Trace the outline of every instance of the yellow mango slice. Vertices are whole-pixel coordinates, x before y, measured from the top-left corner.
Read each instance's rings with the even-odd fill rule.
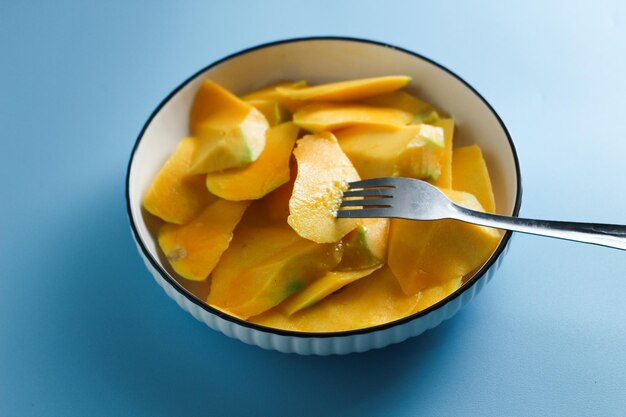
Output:
[[[245,102],[217,84],[209,80],[205,80],[199,88],[192,106],[190,118],[190,127],[192,135],[198,138],[198,147],[195,152],[189,172],[195,174],[214,172],[230,168],[241,167],[257,159],[265,146],[265,134],[269,126],[265,116],[250,104]]]
[[[452,167],[452,185],[453,189],[470,193],[474,195],[482,205],[486,212],[495,213],[495,201],[490,178],[485,160],[484,159],[480,147],[475,145],[459,148],[453,150]]]
[[[286,225],[264,226],[257,226],[243,221],[241,226],[236,231],[234,239],[213,272],[211,279],[211,287],[207,301],[211,305],[227,310],[244,319],[250,316],[259,314],[275,306],[291,295],[307,287],[309,283],[322,276],[339,262],[341,255],[340,247],[336,244],[320,245],[302,238]]]
[[[440,163],[441,169],[441,173],[437,179],[432,182],[438,187],[448,189],[452,187],[452,162],[454,125],[454,120],[450,118],[446,118],[444,119],[440,119],[433,123],[434,126],[442,128],[444,135],[444,149]]]
[[[305,308],[310,307],[326,297],[347,285],[357,280],[369,275],[381,267],[382,265],[354,271],[330,271],[300,292],[291,297],[281,304],[281,308],[287,315],[291,315]]]
[[[379,77],[346,81],[325,84],[297,89],[286,87],[278,87],[277,90],[279,94],[294,100],[325,101],[350,101],[359,100],[400,89],[405,86],[411,81],[411,77],[405,76],[386,76]]]
[[[234,202],[218,199],[201,212],[198,216],[185,225],[166,224],[161,227],[158,238],[159,244],[169,263],[178,274],[187,279],[198,281],[205,281],[228,246],[233,236],[233,231],[250,202]]]
[[[290,169],[289,164],[291,153],[299,131],[298,127],[291,123],[284,123],[267,130],[266,143],[263,151],[257,160],[241,168],[206,174],[206,186],[211,193],[225,199],[236,201],[259,199],[288,181],[290,176]]]
[[[301,108],[293,116],[293,122],[302,128],[312,132],[333,131],[357,124],[383,124],[404,125],[408,124],[412,121],[413,117],[411,113],[398,109],[367,106],[359,104],[321,102],[311,104]]]
[[[255,91],[246,94],[241,97],[244,101],[251,102],[257,100],[267,100],[276,101],[291,113],[295,112],[299,108],[303,106],[306,102],[291,99],[278,93],[276,88],[283,87],[294,89],[303,88],[307,86],[307,81],[297,81],[295,82],[279,82]]]
[[[348,270],[358,270],[383,264],[386,260],[387,252],[388,234],[390,219],[384,218],[367,218],[361,220],[362,224],[359,225],[342,239],[343,247],[343,254],[342,259],[336,269],[341,271]]]
[[[406,294],[415,294],[426,288],[438,286],[451,279],[466,275],[478,268],[488,260],[500,241],[501,236],[498,230],[453,220],[421,221],[412,221],[392,218],[389,235],[388,264]],[[448,197],[458,204],[474,210],[483,210],[476,198],[468,193],[445,190]]]
[[[297,174],[295,169],[291,171],[289,182],[279,187],[258,201],[263,214],[261,214],[271,221],[276,221],[286,223],[289,215],[289,201],[292,195],[295,179]]]
[[[242,167],[254,161],[259,157],[265,146],[265,133],[270,126],[264,116],[253,107],[248,116],[235,127],[231,128],[224,125],[213,125],[208,122],[202,125],[202,130],[198,137],[199,145],[190,168],[190,173],[209,173],[232,168]]]
[[[297,141],[293,153],[297,162],[298,171],[289,205],[290,214],[288,218],[288,224],[302,237],[318,243],[337,242],[361,222],[357,219],[336,219],[336,212],[340,205],[343,192],[348,188],[348,182],[356,181],[360,179],[353,165],[340,148],[336,138],[330,132],[324,132],[316,135],[308,135]]]
[[[462,277],[458,277],[449,280],[441,285],[425,289],[421,293],[421,297],[415,308],[414,313],[421,311],[439,302],[460,288],[462,284]]]
[[[289,120],[291,116],[288,110],[276,100],[267,100],[257,99],[255,100],[248,100],[247,102],[261,112],[266,118],[270,126],[275,126],[285,122]]]
[[[440,178],[445,149],[444,142],[444,133],[442,128],[424,124],[405,126],[379,125],[370,126],[364,125],[355,126],[335,132],[342,149],[353,163],[362,179],[397,176],[429,180]]]
[[[360,103],[370,106],[393,108],[405,111],[411,113],[413,116],[413,123],[431,123],[437,121],[439,117],[437,110],[432,105],[404,91],[395,91],[393,92],[370,98]]]
[[[203,176],[191,175],[187,174],[196,148],[196,142],[190,138],[185,138],[179,144],[174,153],[170,156],[153,181],[143,200],[143,207],[152,214],[170,223],[181,224],[185,223],[197,214],[216,198],[205,189]]]
[[[197,136],[202,133],[203,125],[208,121],[229,126],[234,126],[247,117],[253,107],[236,96],[229,91],[218,84],[210,80],[205,80],[200,86],[195,96],[190,112],[190,131],[192,136]]]
[[[327,297],[313,306],[302,310],[290,316],[284,313],[279,306],[263,314],[249,319],[252,322],[271,327],[288,330],[312,332],[320,332],[343,331],[368,327],[382,324],[402,318],[413,313],[422,296],[419,292],[414,295],[405,295],[402,291],[389,268],[385,266],[370,275],[358,280]]]

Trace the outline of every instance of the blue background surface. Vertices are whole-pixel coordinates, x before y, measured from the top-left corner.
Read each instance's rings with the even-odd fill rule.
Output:
[[[484,2],[357,2],[232,2],[218,6],[205,2],[0,2],[0,176],[3,186],[0,215],[0,416],[272,415],[403,416],[426,415],[506,416],[543,415],[617,416],[626,414],[626,252],[520,235],[513,240],[511,251],[497,277],[477,299],[451,320],[417,338],[386,349],[342,357],[303,357],[263,351],[215,333],[176,306],[153,281],[136,252],[128,226],[124,197],[125,168],[134,140],[151,111],[175,86],[204,65],[240,49],[283,38],[316,35],[343,35],[370,38],[417,51],[449,67],[478,89],[501,115],[518,147],[525,189],[522,212],[525,216],[625,224],[626,84],[626,6],[618,1],[593,1],[584,6],[555,1],[544,7],[535,2],[501,5]]]

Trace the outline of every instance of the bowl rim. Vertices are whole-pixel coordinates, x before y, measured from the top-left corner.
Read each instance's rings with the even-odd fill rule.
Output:
[[[413,51],[384,42],[362,38],[342,36],[310,36],[284,39],[264,43],[235,52],[211,63],[192,74],[168,94],[152,112],[143,126],[133,146],[127,167],[125,193],[127,214],[134,237],[143,255],[159,273],[163,279],[187,299],[200,307],[205,311],[233,323],[253,330],[282,336],[302,338],[317,338],[346,337],[367,334],[382,331],[414,321],[442,307],[460,296],[474,286],[496,262],[502,255],[512,235],[512,231],[506,231],[498,246],[488,261],[466,282],[458,289],[440,301],[423,310],[402,318],[386,323],[368,327],[349,330],[332,332],[306,332],[280,329],[261,325],[237,318],[211,306],[196,297],[173,278],[150,253],[144,243],[136,226],[131,207],[130,184],[131,171],[137,149],[149,125],[162,108],[184,87],[202,73],[222,63],[239,56],[258,50],[284,44],[315,41],[344,41],[368,44],[396,50],[427,62],[452,76],[459,81],[481,100],[496,118],[508,141],[514,161],[517,187],[512,216],[518,216],[521,207],[522,191],[521,173],[518,155],[513,141],[509,132],[500,116],[481,94],[462,78],[449,69],[427,57]]]

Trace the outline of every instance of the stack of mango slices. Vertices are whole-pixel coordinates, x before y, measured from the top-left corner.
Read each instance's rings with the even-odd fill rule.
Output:
[[[406,91],[410,76],[386,76],[310,86],[304,81],[278,83],[239,97],[212,81],[204,80],[197,93],[190,112],[189,137],[183,138],[154,179],[142,202],[146,211],[162,220],[157,241],[168,264],[184,280],[205,282],[208,289],[207,304],[236,317],[270,327],[307,332],[345,331],[387,323],[423,310],[451,294],[490,257],[502,237],[497,230],[449,220],[425,222],[390,219],[335,219],[336,212],[348,182],[376,177],[399,176],[423,179],[441,188],[454,202],[473,209],[495,212],[495,204],[487,167],[479,146],[453,148],[454,121],[440,111]]]

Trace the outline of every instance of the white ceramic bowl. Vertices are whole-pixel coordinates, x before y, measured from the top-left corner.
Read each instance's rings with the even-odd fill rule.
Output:
[[[283,352],[324,355],[360,352],[400,342],[434,327],[452,316],[478,293],[493,276],[504,256],[512,233],[507,233],[489,261],[457,291],[432,307],[408,317],[386,324],[359,330],[329,333],[307,333],[278,330],[249,323],[227,315],[209,306],[186,290],[163,265],[156,241],[149,231],[149,216],[143,216],[141,205],[142,198],[155,175],[181,139],[188,134],[188,116],[193,97],[202,80],[209,78],[240,94],[282,80],[305,80],[314,83],[396,74],[407,74],[414,78],[408,89],[451,114],[456,121],[455,146],[476,143],[482,148],[490,170],[499,214],[518,215],[521,199],[520,171],[514,145],[503,123],[491,106],[469,85],[446,68],[418,54],[382,43],[350,38],[322,37],[286,40],[258,46],[233,54],[206,67],[186,80],[161,102],[146,123],[137,140],[130,159],[127,176],[127,205],[131,228],[141,256],[157,282],[181,307],[212,328],[246,343]]]

